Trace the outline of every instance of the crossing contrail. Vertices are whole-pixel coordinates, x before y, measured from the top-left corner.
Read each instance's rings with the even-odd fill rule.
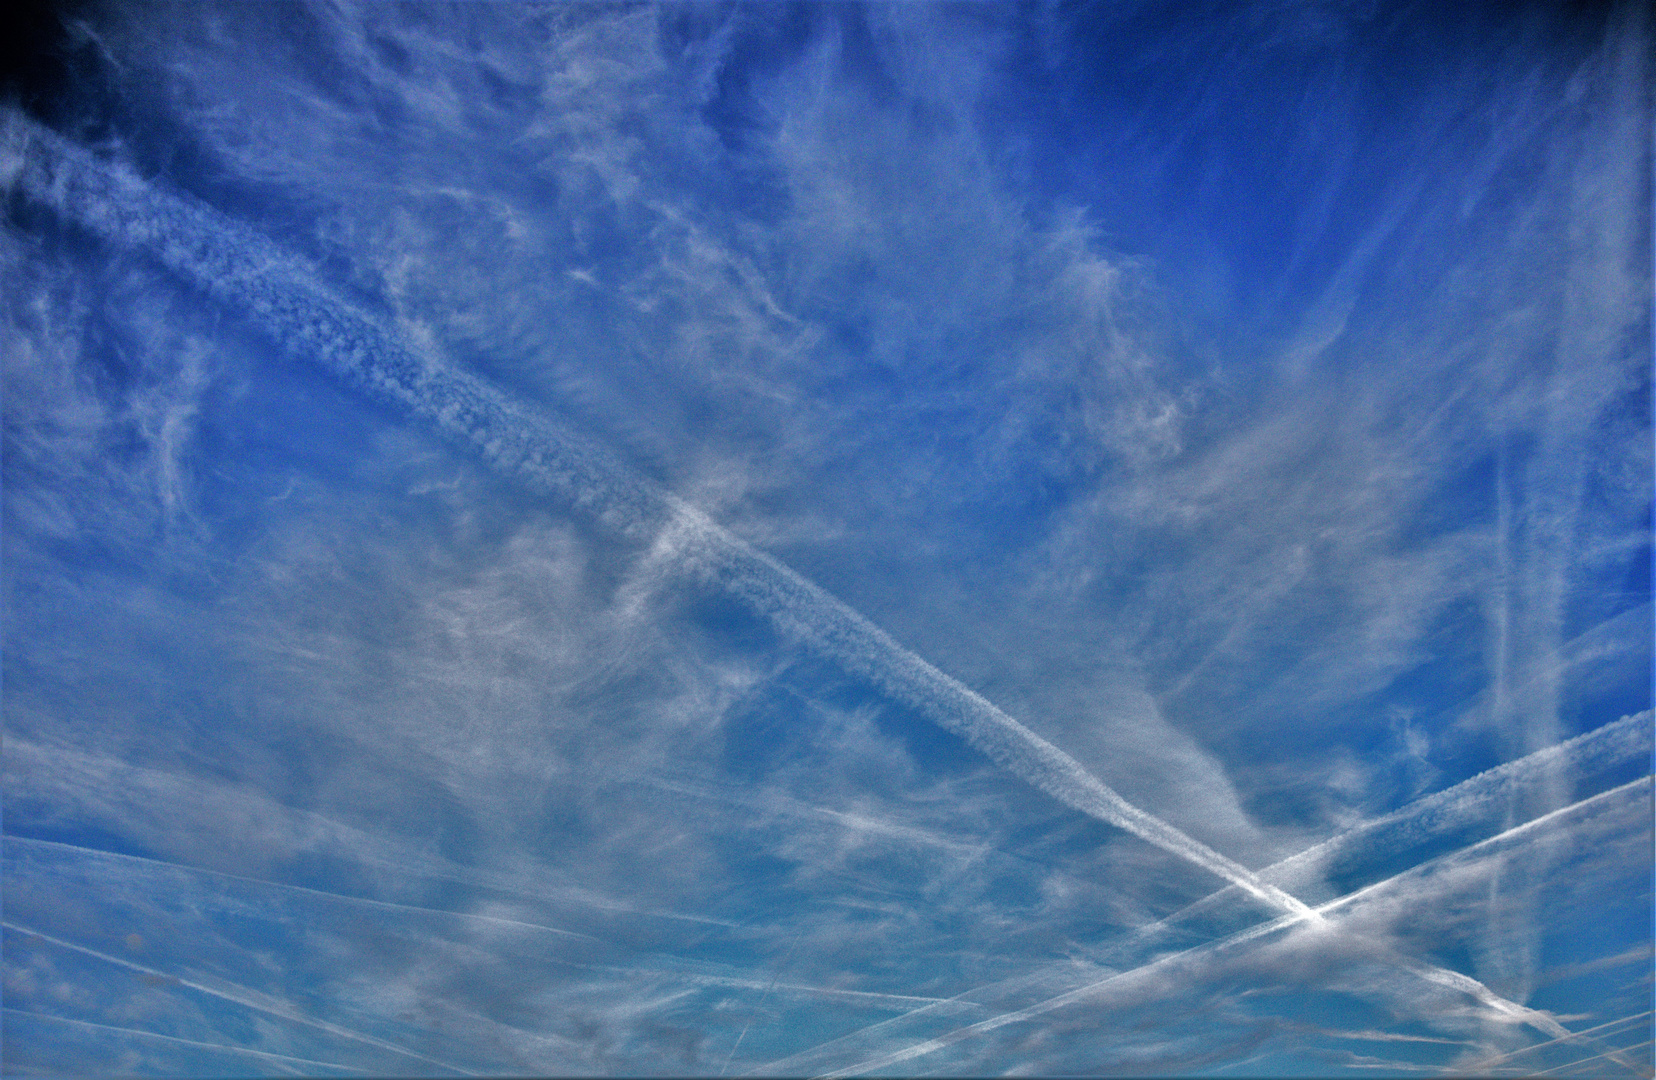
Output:
[[[1297,854],[1257,871],[1258,876],[1289,889],[1312,884],[1325,867],[1360,851],[1364,862],[1390,859],[1412,848],[1482,821],[1500,818],[1512,790],[1535,781],[1536,777],[1556,769],[1569,769],[1579,776],[1649,760],[1652,746],[1651,714],[1649,710],[1611,722],[1589,732],[1486,771],[1443,790],[1410,803],[1396,811],[1352,827]],[[761,1068],[765,1075],[792,1074],[813,1068],[812,1062],[855,1039],[891,1030],[905,1022],[940,1013],[936,1005],[927,1005],[836,1038]],[[1134,930],[1112,950],[1112,959],[1149,947],[1187,917],[1206,912],[1238,897],[1234,886],[1227,886],[1158,920]],[[966,991],[948,1000],[959,1005],[985,993],[1027,989],[1043,977],[1026,975]],[[1061,978],[1066,964],[1052,966]],[[1509,828],[1498,836],[1522,835]],[[1270,930],[1286,924],[1266,924]]]
[[[1286,914],[1271,921],[1104,978],[1021,1009],[1010,1011],[844,1068],[820,1074],[823,1080],[874,1073],[1014,1023],[1028,1020],[1112,991],[1125,992],[1141,979],[1201,961],[1207,957],[1291,928],[1302,920]],[[1647,776],[1524,823],[1488,839],[1370,885],[1316,908],[1325,919],[1432,867],[1483,855],[1498,847],[1518,841],[1548,825],[1582,814],[1600,812],[1628,794],[1649,793],[1653,778]],[[1571,1032],[1547,1014],[1505,1000],[1468,976],[1404,957],[1391,957],[1392,961],[1425,980],[1468,994],[1498,1013],[1541,1030],[1559,1041],[1590,1042],[1588,1034]],[[774,1071],[798,1071],[791,1058],[760,1068],[758,1075],[772,1075]],[[1607,1055],[1638,1071],[1619,1051],[1613,1050]]]
[[[156,1040],[161,1042],[217,1052],[249,1056],[290,1065],[317,1067],[354,1073],[372,1074],[370,1070],[338,1063],[296,1057],[227,1044],[199,1041],[140,1029],[104,1024],[73,1018],[0,1006],[0,1014],[7,1014],[24,1022],[41,1022],[63,1024],[98,1031]]]
[[[1297,895],[1318,887],[1329,870],[1353,860],[1369,863],[1401,855],[1411,848],[1452,833],[1502,820],[1515,796],[1529,787],[1544,785],[1555,771],[1583,777],[1636,763],[1648,764],[1652,749],[1652,710],[1623,717],[1570,739],[1484,771],[1439,792],[1419,798],[1394,811],[1356,825],[1302,851],[1255,872],[1261,878]],[[1198,913],[1237,896],[1233,887],[1226,887],[1167,917],[1171,920]]]
[[[475,1076],[479,1074],[348,1028],[308,1016],[300,1009],[279,1000],[233,985],[216,987],[171,974],[9,921],[0,921],[1,927],[45,942],[264,1013],[321,1030],[341,1038],[361,1043],[408,1058],[418,1060],[462,1075]]]
[[[203,832],[203,818],[212,818],[214,836],[224,837],[240,822],[258,830],[258,840],[294,857],[320,853],[399,874],[413,874],[464,886],[506,892],[531,901],[583,908],[608,915],[632,916],[735,929],[741,924],[702,915],[636,906],[559,879],[548,879],[536,874],[461,865],[434,854],[380,838],[317,813],[295,809],[254,792],[225,783],[172,774],[104,756],[7,737],[4,759],[8,767],[7,797],[24,793],[74,806],[77,812],[117,828],[129,828],[138,821],[141,845],[166,851],[165,834]],[[201,836],[196,834],[186,848],[200,852]],[[171,813],[157,816],[156,806],[166,806]]]
[[[106,163],[13,111],[6,122],[0,173],[7,183],[110,244],[151,256],[174,273],[247,317],[290,351],[319,362],[334,375],[420,417],[454,440],[470,445],[495,467],[580,508],[627,536],[665,539],[682,566],[725,589],[790,634],[956,735],[1004,768],[1077,811],[1123,829],[1229,882],[1272,907],[1311,921],[1319,918],[1307,904],[1122,797],[1066,754],[975,692],[927,662],[825,590],[718,526],[702,512],[630,470],[612,455],[547,416],[522,407],[501,391],[429,354],[416,353],[374,318],[323,285],[309,268],[251,229],[186,196],[169,194],[119,165]]]
[[[1491,1066],[1524,1055],[1569,1041],[1564,1039],[1555,1039],[1547,1042],[1533,1044],[1518,1050],[1476,1061],[1465,1067],[1466,1073],[1483,1073]],[[1620,1028],[1654,1015],[1651,1009],[1636,1014],[1632,1014],[1576,1033],[1577,1036],[1606,1035],[1611,1028]]]
[[[167,860],[103,850],[69,843],[24,837],[5,836],[2,842],[5,848],[31,848],[71,853],[87,858],[113,862],[125,862],[170,869],[222,880],[248,884],[316,897],[329,902],[468,921],[482,922],[599,943],[600,939],[590,935],[553,926],[497,916],[392,902],[196,867]]]

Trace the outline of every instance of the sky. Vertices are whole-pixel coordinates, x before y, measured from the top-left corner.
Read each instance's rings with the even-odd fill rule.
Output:
[[[987,3],[281,3],[44,4],[15,17],[0,113],[4,789],[1,1069],[13,1076],[1652,1076],[1652,24],[1641,4],[1236,0]]]

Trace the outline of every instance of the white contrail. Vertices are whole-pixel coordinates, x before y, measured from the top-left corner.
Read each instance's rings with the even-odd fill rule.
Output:
[[[1319,916],[1300,900],[1120,796],[1065,753],[968,688],[911,652],[856,611],[768,555],[723,530],[700,511],[632,472],[603,450],[546,417],[522,408],[491,386],[430,356],[414,354],[375,320],[323,286],[305,266],[256,233],[195,200],[168,194],[119,166],[106,163],[13,112],[6,123],[0,171],[8,183],[109,243],[141,251],[227,305],[244,310],[252,321],[293,352],[319,361],[333,373],[433,423],[448,436],[473,445],[493,465],[596,515],[604,524],[627,535],[665,537],[682,563],[768,617],[777,626],[912,707],[1019,777],[1074,809],[1133,834],[1232,883],[1268,905],[1315,922]]]
[[[1645,710],[1619,719],[1555,745],[1492,768],[1445,789],[1413,801],[1395,811],[1364,822],[1255,872],[1259,878],[1298,895],[1315,888],[1332,865],[1359,852],[1364,863],[1395,856],[1440,836],[1481,824],[1496,823],[1507,813],[1516,789],[1533,782],[1543,782],[1556,770],[1584,776],[1637,762],[1647,764],[1652,750],[1652,710]],[[1147,931],[1209,909],[1237,896],[1234,886],[1227,886],[1143,930]]]
[[[906,1008],[923,1003],[942,1006],[948,1004],[947,999],[850,990],[704,973],[676,969],[575,964],[583,969],[641,978],[656,978],[665,981],[680,981],[702,986],[754,990],[786,996],[822,998],[878,1008]]]
[[[1466,1073],[1481,1073],[1491,1066],[1529,1053],[1572,1040],[1554,1039],[1547,1042],[1534,1044],[1505,1054],[1482,1059],[1464,1067]],[[1604,1034],[1611,1028],[1616,1028],[1645,1019],[1653,1014],[1652,1009],[1639,1013],[1630,1015],[1575,1033],[1576,1036],[1588,1036]]]
[[[406,1057],[416,1059],[462,1075],[475,1076],[479,1074],[356,1031],[305,1015],[299,1010],[263,995],[238,987],[232,989],[218,988],[168,973],[53,936],[32,928],[8,921],[0,921],[0,926],[28,936],[172,983],[293,1022],[310,1026],[342,1038],[362,1043]]]
[[[325,1062],[230,1045],[200,1041],[138,1029],[98,1023],[79,1019],[6,1007],[0,1007],[0,1012],[23,1018],[72,1025],[102,1031],[134,1036],[187,1046],[254,1057],[303,1066],[321,1067],[355,1073],[368,1073],[372,1070],[331,1062]]]
[[[874,1073],[1013,1023],[1024,1021],[1088,999],[1108,990],[1119,990],[1151,974],[1161,972],[1293,927],[1302,920],[1288,914],[1221,939],[1169,955],[1015,1011],[1011,1011],[845,1068],[822,1074],[823,1079]],[[1462,850],[1453,852],[1319,906],[1316,910],[1324,919],[1415,876],[1454,861],[1487,856],[1490,850],[1525,838],[1530,833],[1569,817],[1602,809],[1629,793],[1650,791],[1653,777],[1647,776],[1536,818]],[[1570,1032],[1547,1014],[1505,1000],[1467,976],[1405,958],[1393,956],[1407,970],[1438,985],[1470,994],[1483,1004],[1517,1021],[1529,1024],[1560,1040],[1579,1042],[1588,1040],[1585,1033]],[[764,1067],[759,1073],[788,1066],[790,1059]]]
[[[517,895],[537,904],[549,902],[614,914],[655,918],[736,929],[741,924],[701,915],[638,907],[560,880],[547,880],[533,873],[459,865],[439,856],[385,840],[313,812],[298,810],[259,794],[227,784],[162,772],[104,756],[88,754],[60,745],[49,746],[9,737],[5,745],[6,788],[74,804],[80,813],[89,813],[116,828],[129,828],[135,819],[141,820],[144,846],[155,847],[164,836],[176,833],[205,834],[203,818],[212,818],[213,835],[225,835],[226,822],[257,831],[259,843],[274,846],[291,856],[322,852],[397,875],[415,874],[476,889],[481,887]],[[154,817],[157,804],[167,806],[173,817]],[[150,801],[133,799],[135,791]]]
[[[600,939],[586,934],[543,924],[502,917],[379,900],[275,881],[201,868],[165,860],[108,851],[60,842],[13,836],[5,836],[3,842],[5,846],[32,846],[114,861],[121,860],[186,871],[194,874],[267,887],[321,898],[331,902],[366,906],[395,911],[448,917],[466,921],[475,921],[575,938],[594,943],[602,943]]]
[[[1627,1066],[1634,1071],[1635,1075],[1648,1078],[1652,1073],[1649,1069],[1636,1065],[1630,1064],[1624,1055],[1629,1052],[1646,1049],[1656,1044],[1656,1040],[1648,1040],[1642,1043],[1598,1054],[1533,1074],[1537,1076],[1551,1075],[1567,1069],[1572,1069],[1605,1058],[1609,1058]]]
[[[103,850],[75,844],[8,835],[2,839],[5,846],[33,847],[96,860],[137,863],[147,866],[311,896],[347,905],[362,905],[416,914],[442,916],[568,936],[598,943],[592,936],[537,923],[481,914],[376,900],[293,884],[211,870],[172,861]],[[950,1006],[950,999],[801,985],[674,968],[619,967],[553,958],[554,962],[581,969],[638,977],[651,977],[700,985],[771,991],[789,995],[824,998],[891,1009],[910,1009],[919,1005]]]
[[[1313,883],[1324,867],[1360,847],[1365,861],[1393,856],[1440,836],[1504,813],[1510,789],[1554,768],[1571,768],[1581,775],[1648,760],[1651,750],[1651,710],[1622,718],[1566,741],[1486,771],[1383,816],[1358,825],[1256,872],[1259,877],[1290,890]],[[1235,886],[1227,886],[1152,923],[1137,928],[1109,950],[1109,960],[1138,951],[1188,917],[1209,910],[1237,897]],[[805,1068],[810,1056],[842,1044],[938,1012],[936,1006],[926,1006],[838,1037],[764,1067],[762,1071],[779,1075]],[[974,988],[948,1000],[958,1002],[987,993],[1025,988],[1042,976],[1024,976]]]
[[[1567,770],[1579,776],[1648,758],[1652,748],[1652,710],[1644,710],[1476,775],[1442,791],[1417,800],[1392,812],[1365,822],[1258,872],[1261,877],[1292,891],[1312,883],[1337,858],[1361,843],[1364,859],[1397,854],[1429,838],[1506,814],[1517,787],[1543,781],[1552,774]]]
[[[252,885],[311,896],[342,904],[359,904],[415,914],[428,914],[579,938],[595,942],[599,939],[569,930],[497,916],[386,901],[296,885],[212,870],[143,855],[133,855],[54,840],[38,840],[28,837],[5,837],[5,846],[32,846],[97,860],[122,861]],[[723,986],[746,991],[775,991],[805,997],[822,997],[889,1009],[911,1009],[916,1005],[952,1005],[947,997],[918,997],[913,994],[881,994],[871,991],[852,991],[825,986],[801,986],[792,982],[778,982],[666,967],[617,967],[612,964],[589,964],[550,957],[560,965],[627,976],[693,982],[698,986]]]

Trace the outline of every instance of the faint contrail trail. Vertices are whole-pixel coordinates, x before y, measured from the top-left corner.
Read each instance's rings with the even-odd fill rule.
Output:
[[[1534,1044],[1508,1053],[1482,1059],[1464,1067],[1466,1073],[1481,1073],[1490,1066],[1539,1050],[1571,1040],[1555,1039],[1546,1042]],[[1652,1009],[1636,1013],[1575,1033],[1578,1036],[1604,1035],[1609,1028],[1615,1028],[1642,1020],[1653,1015]]]
[[[1303,920],[1286,914],[1271,921],[1110,976],[1021,1009],[1010,1011],[844,1068],[821,1074],[822,1080],[873,1073],[1010,1024],[1028,1020],[1093,997],[1108,990],[1124,990],[1137,980],[1203,959],[1210,954],[1227,950],[1292,927]],[[1529,833],[1565,818],[1602,809],[1628,793],[1650,790],[1653,778],[1646,776],[1537,818],[1458,851],[1450,853],[1319,906],[1316,911],[1325,918],[1410,877],[1452,861],[1487,854],[1489,849],[1523,838]],[[1504,1000],[1470,977],[1406,958],[1393,956],[1406,970],[1445,987],[1470,994],[1496,1011],[1543,1031],[1561,1041],[1588,1042],[1586,1033],[1571,1032],[1547,1014]],[[761,1076],[788,1069],[792,1058],[759,1069]],[[1618,1050],[1608,1054],[1620,1061]]]
[[[1476,823],[1486,811],[1504,812],[1508,790],[1552,769],[1566,766],[1585,773],[1648,760],[1651,749],[1650,710],[1619,719],[1566,741],[1486,771],[1383,816],[1367,821],[1256,872],[1260,877],[1291,890],[1314,882],[1317,875],[1334,861],[1360,848],[1365,860],[1398,855],[1410,847]],[[1227,886],[1152,923],[1137,928],[1110,951],[1118,956],[1148,945],[1185,918],[1209,910],[1237,896],[1234,886]],[[809,1057],[852,1039],[899,1025],[908,1020],[938,1013],[938,1006],[928,1005],[844,1035],[762,1068],[778,1076],[808,1068]],[[947,1000],[958,1003],[972,996],[1013,986],[1025,987],[1033,980],[1027,976],[974,988]]]
[[[1566,1069],[1572,1069],[1605,1058],[1609,1058],[1629,1067],[1638,1077],[1650,1077],[1651,1070],[1630,1063],[1624,1054],[1652,1047],[1656,1040],[1647,1040],[1642,1043],[1605,1052],[1532,1074],[1536,1076],[1545,1076],[1554,1074]]]
[[[249,1056],[303,1066],[321,1067],[355,1073],[371,1073],[368,1069],[331,1062],[324,1062],[232,1045],[200,1041],[133,1028],[104,1024],[78,1019],[0,1006],[0,1012],[34,1021],[45,1021],[146,1038],[198,1048]]]
[[[855,674],[860,674],[1007,769],[1075,810],[1116,826],[1230,882],[1273,907],[1313,921],[1320,917],[1297,898],[1120,796],[1064,752],[914,653],[837,598],[723,529],[694,507],[629,470],[611,455],[550,419],[521,407],[490,385],[433,357],[414,353],[371,317],[320,284],[313,272],[257,233],[191,198],[168,194],[120,166],[109,164],[13,112],[6,122],[0,176],[20,190],[111,244],[145,253],[220,301],[239,309],[281,344],[354,384],[433,423],[448,436],[470,444],[495,466],[582,508],[625,535],[664,538],[682,562]]]
[[[395,911],[447,917],[467,921],[477,921],[564,936],[601,944],[600,939],[587,934],[523,920],[386,901],[191,866],[166,860],[109,851],[61,842],[6,835],[3,841],[5,846],[29,846],[75,853],[83,857],[89,856],[109,861],[127,861],[185,871],[199,875],[314,896],[336,903],[361,905]]]
[[[0,926],[100,960],[161,979],[271,1015],[316,1028],[342,1038],[362,1043],[406,1057],[416,1059],[462,1075],[475,1076],[479,1074],[336,1024],[306,1016],[303,1012],[266,996],[238,987],[231,989],[217,988],[171,974],[47,934],[41,931],[9,921],[0,921]]]
[[[233,785],[163,772],[116,759],[8,737],[4,758],[26,790],[78,802],[80,810],[117,824],[130,821],[130,815],[152,813],[143,803],[128,799],[117,803],[88,801],[92,792],[137,792],[171,807],[187,806],[195,813],[238,820],[258,821],[264,842],[281,844],[293,853],[322,851],[400,874],[413,873],[474,888],[483,887],[514,894],[538,904],[548,902],[613,913],[737,929],[739,923],[700,915],[640,907],[557,880],[547,880],[535,874],[456,864],[442,857],[377,837],[313,812],[298,810]],[[173,817],[171,826],[188,830],[194,822]],[[158,821],[146,816],[152,841]]]
[[[464,921],[471,920],[599,942],[597,938],[551,926],[495,916],[377,900],[292,884],[207,869],[173,861],[110,851],[75,844],[8,835],[2,839],[5,847],[31,847],[70,854],[84,859],[131,863],[310,896],[346,905],[362,905],[422,915],[444,916]],[[946,1006],[949,999],[860,991],[786,983],[672,968],[621,967],[553,958],[556,962],[577,968],[632,976],[679,980],[701,985],[776,991],[783,994],[820,997],[895,1009],[927,1004]]]

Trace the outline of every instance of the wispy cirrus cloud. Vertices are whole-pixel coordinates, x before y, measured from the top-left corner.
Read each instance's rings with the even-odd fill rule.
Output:
[[[175,925],[138,960],[164,976],[208,972],[331,1009],[341,1024],[478,1070],[707,1074],[794,1059],[809,1047],[913,1045],[1256,925],[1261,907],[1208,871],[1318,905],[1635,779],[1648,729],[1648,418],[1639,405],[1649,309],[1640,15],[1398,15],[1342,5],[1132,5],[1105,10],[841,6],[283,8],[83,14],[58,54],[78,75],[44,115],[65,154],[8,135],[6,437],[7,825],[62,848],[26,885],[59,940],[131,960],[93,912]],[[1378,913],[1358,936],[1264,944],[1118,1009],[1106,1030],[1060,1007],[914,1060],[995,1071],[1433,1068],[1522,1046],[1513,1017],[1556,1015],[1573,1027],[1628,1014],[1621,957],[1649,938],[1566,828],[1550,831],[1518,874],[1494,857],[1441,880],[1442,920],[1404,929]],[[332,1035],[157,982],[128,1015],[105,993],[131,969],[20,935],[8,947],[9,1005],[60,1018],[85,1073],[238,1059],[130,1032],[360,1066]],[[320,351],[358,366],[341,381],[304,359]],[[1610,845],[1637,866],[1636,827]]]

